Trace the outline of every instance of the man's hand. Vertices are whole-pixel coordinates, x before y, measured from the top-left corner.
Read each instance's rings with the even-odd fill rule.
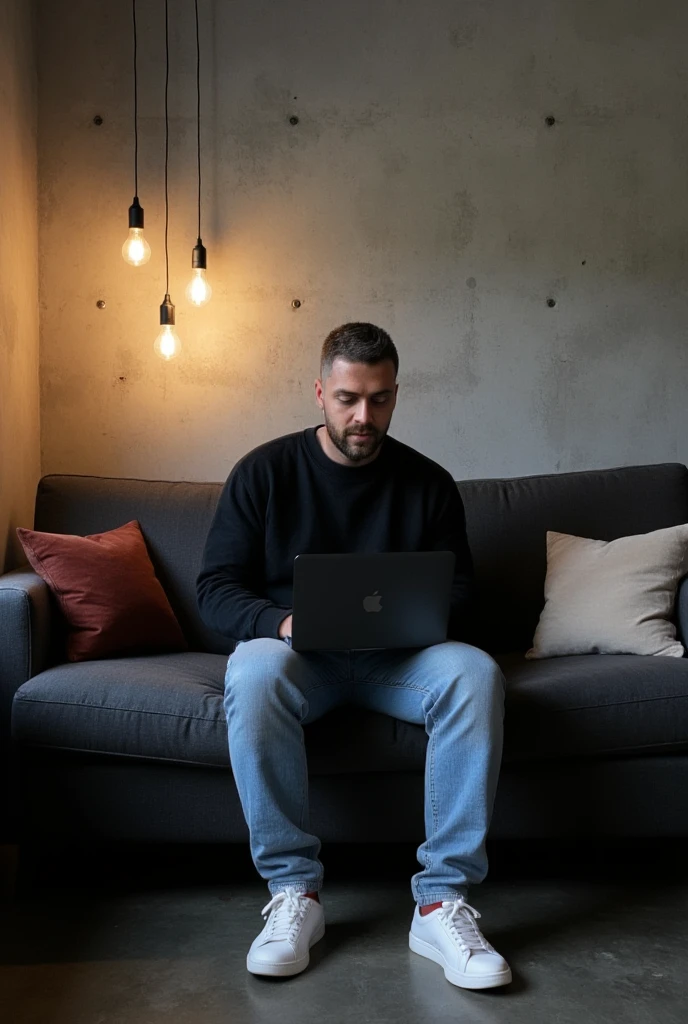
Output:
[[[289,615],[288,617],[283,620],[280,624],[278,632],[279,637],[282,639],[286,636],[291,636],[292,632],[292,620],[293,616]]]

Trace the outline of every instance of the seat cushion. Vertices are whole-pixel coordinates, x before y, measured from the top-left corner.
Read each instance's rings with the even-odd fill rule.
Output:
[[[521,760],[539,757],[644,753],[688,750],[688,659],[646,655],[579,655],[527,661],[523,653],[496,656],[507,680],[504,760]]]
[[[206,765],[229,766],[227,734],[223,705],[224,677],[227,659],[223,654],[185,653],[64,664],[43,672],[22,685],[15,694],[12,716],[12,736],[22,744]],[[397,743],[397,723],[389,717],[365,709],[343,708],[305,727],[310,773],[327,774],[351,771],[384,771],[422,767],[426,738],[421,726],[409,745]]]
[[[15,695],[12,720],[13,736],[22,744],[206,765],[229,766],[227,735],[222,701],[226,656],[192,652],[61,665],[40,674],[23,684]],[[665,752],[688,749],[688,659],[624,655],[587,655],[530,661],[521,653],[497,657],[507,678],[504,760],[527,760],[544,757]],[[423,769],[427,739],[424,728],[363,709],[344,706],[304,729],[311,774]]]
[[[19,687],[14,698],[12,716],[12,734],[22,743],[67,749],[217,765],[228,765],[227,737],[222,704],[223,682],[227,658],[221,655],[190,652],[114,659],[59,665],[34,677]]]

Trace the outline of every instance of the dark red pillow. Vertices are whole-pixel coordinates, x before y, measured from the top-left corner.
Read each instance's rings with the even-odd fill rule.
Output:
[[[44,579],[55,595],[70,628],[67,640],[67,656],[70,662],[165,651],[187,651],[188,646],[160,582],[156,577],[138,522],[132,521],[112,531],[86,536],[47,533],[18,528],[17,533],[31,567]]]

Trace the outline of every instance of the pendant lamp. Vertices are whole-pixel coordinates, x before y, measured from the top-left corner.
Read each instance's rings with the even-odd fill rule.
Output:
[[[129,224],[129,233],[122,247],[122,255],[125,261],[135,267],[141,266],[149,261],[151,254],[150,247],[143,234],[144,222],[144,212],[139,202],[138,193],[138,100],[137,77],[137,43],[136,0],[132,0],[133,29],[134,73],[134,133],[135,145],[134,149],[135,177],[135,194],[128,212]]]
[[[192,276],[186,289],[186,296],[191,303],[196,306],[202,306],[208,303],[212,294],[212,290],[206,278],[207,262],[207,253],[201,239],[201,114],[200,91],[200,52],[198,6],[198,0],[195,1],[196,45],[196,76],[197,98],[197,172],[198,194],[198,225],[197,242],[192,251]]]
[[[166,289],[163,302],[160,306],[160,325],[161,329],[154,343],[155,352],[164,360],[168,361],[178,356],[181,350],[181,343],[176,331],[175,322],[175,307],[171,300],[169,292],[169,259],[168,244],[169,210],[168,170],[169,160],[169,117],[168,104],[169,82],[169,21],[168,0],[165,0],[165,41],[166,63],[165,92],[165,168],[164,172],[165,188],[165,249]]]

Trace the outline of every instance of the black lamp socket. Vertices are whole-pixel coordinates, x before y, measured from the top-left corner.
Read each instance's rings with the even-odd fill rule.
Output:
[[[128,212],[129,216],[129,229],[136,228],[143,229],[144,225],[144,209],[140,206],[138,196],[135,196]]]
[[[175,306],[171,302],[169,293],[166,293],[163,302],[160,307],[160,326],[171,325],[175,325]]]
[[[200,237],[199,237],[196,245],[192,251],[192,269],[207,269],[207,253],[206,249],[203,245]]]

